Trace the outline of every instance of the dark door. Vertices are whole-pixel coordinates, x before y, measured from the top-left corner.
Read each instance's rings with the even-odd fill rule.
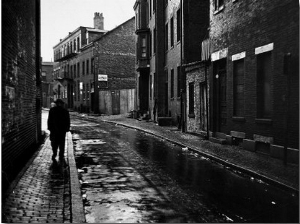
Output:
[[[120,114],[120,91],[118,90],[113,91],[111,92],[112,98],[112,113],[113,115]]]
[[[213,97],[214,103],[214,115],[212,119],[213,119],[214,127],[214,131],[219,132],[226,132],[227,114],[227,107],[226,90],[227,86],[226,84],[227,80],[226,75],[226,59],[222,59],[214,63],[214,99]]]
[[[166,82],[165,85],[165,113],[167,117],[169,115],[168,102],[168,82]]]
[[[140,111],[144,112],[148,111],[149,105],[149,72],[143,71],[140,72],[139,83],[139,107]]]

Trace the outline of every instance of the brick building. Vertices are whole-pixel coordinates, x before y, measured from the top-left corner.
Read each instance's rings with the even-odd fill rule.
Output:
[[[42,85],[42,106],[45,108],[50,108],[50,103],[54,101],[53,94],[53,71],[55,62],[42,62],[42,75],[41,79]]]
[[[136,34],[137,58],[136,65],[137,85],[137,108],[143,113],[145,113],[154,120],[159,120],[160,117],[170,117],[173,124],[176,124],[181,119],[181,114],[185,112],[186,95],[185,90],[185,77],[182,71],[182,65],[197,60],[200,54],[201,47],[198,40],[206,34],[203,30],[202,26],[203,22],[198,19],[198,15],[203,5],[208,4],[201,1],[191,0],[192,1],[169,0],[162,1],[152,0],[137,0],[134,6],[136,14]]]
[[[32,154],[37,148],[41,135],[41,86],[40,71],[41,67],[40,52],[40,0],[20,0],[16,1],[4,0],[2,2],[2,85],[2,158],[2,187],[3,191],[19,170],[25,164]]]
[[[299,137],[299,6],[297,1],[290,0],[284,1],[266,1],[210,0],[210,14],[209,43],[204,51],[210,51],[210,64],[208,69],[209,93],[209,127],[211,140],[222,143],[242,143],[245,149],[270,154],[275,157],[284,158],[284,146],[289,148],[286,155],[289,161],[297,161],[298,157]],[[198,122],[188,127],[188,131],[198,132],[194,126],[201,126],[201,113],[200,109],[201,99],[201,88],[192,87],[192,80],[187,82],[187,93],[194,94],[194,97],[187,97],[188,105],[192,105],[198,114]],[[186,69],[187,77],[193,76],[197,79],[196,83],[201,86],[201,80],[205,79],[206,64],[204,59],[200,62],[189,65]]]
[[[94,80],[93,57],[93,41],[97,38],[108,32],[104,30],[104,18],[102,12],[101,14],[96,12],[94,15],[94,28],[80,26],[75,31],[71,32],[63,39],[61,39],[59,43],[53,47],[54,55],[54,61],[59,63],[55,65],[53,73],[55,81],[53,85],[54,99],[60,98],[64,100],[67,107],[84,112],[89,112],[94,109],[93,100],[93,86]]]
[[[95,81],[94,99],[95,111],[104,114],[122,114],[134,110],[135,96],[135,87],[136,83],[135,78],[135,36],[134,32],[135,28],[135,18],[133,17],[94,41],[94,52],[93,52],[95,71],[96,76]]]

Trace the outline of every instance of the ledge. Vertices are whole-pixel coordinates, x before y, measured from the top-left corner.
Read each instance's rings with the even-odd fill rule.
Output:
[[[232,117],[232,120],[235,121],[241,122],[245,122],[247,120],[243,117]]]
[[[267,124],[271,125],[272,123],[272,119],[268,119],[256,118],[255,121],[256,123],[261,124]]]

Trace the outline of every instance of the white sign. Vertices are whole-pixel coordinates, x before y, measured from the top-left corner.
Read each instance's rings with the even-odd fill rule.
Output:
[[[107,75],[99,74],[98,75],[98,81],[108,81],[108,76]]]

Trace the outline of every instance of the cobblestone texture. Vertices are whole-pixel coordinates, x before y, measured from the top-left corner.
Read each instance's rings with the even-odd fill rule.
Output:
[[[67,158],[65,161],[58,161],[57,163],[53,163],[51,159],[52,153],[51,146],[49,138],[47,138],[44,145],[41,148],[36,157],[30,165],[29,163],[27,169],[25,172],[20,178],[18,182],[6,199],[3,207],[2,208],[2,222],[25,223],[31,222],[42,223],[57,223],[70,222],[71,218],[70,205],[70,190]]]

